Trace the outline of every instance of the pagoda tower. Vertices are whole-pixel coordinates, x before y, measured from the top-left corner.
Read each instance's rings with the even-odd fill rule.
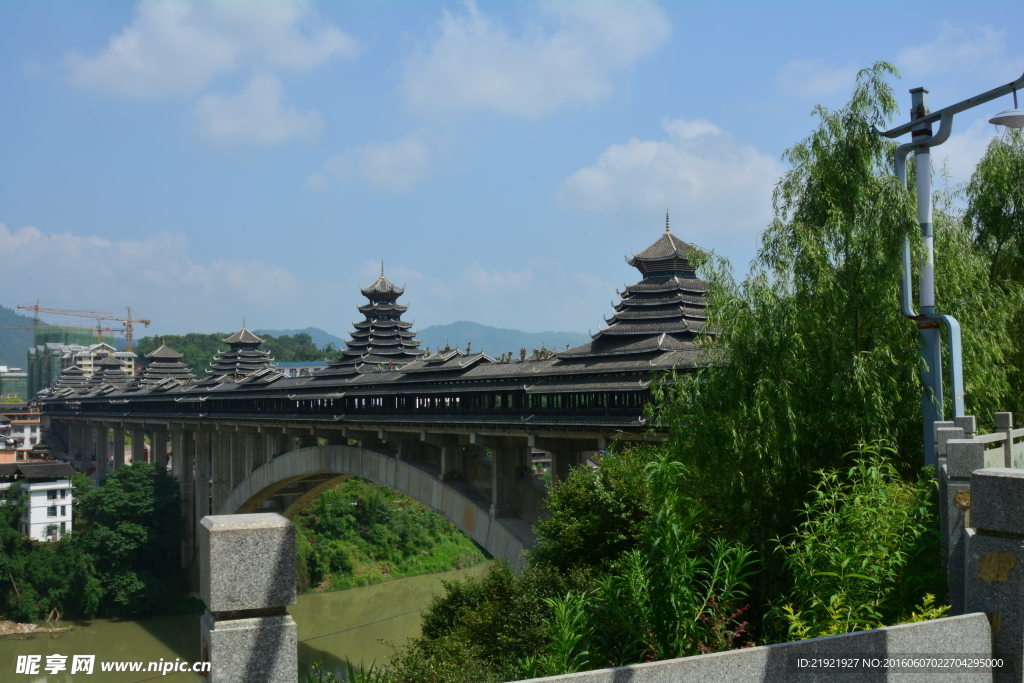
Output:
[[[112,354],[106,353],[93,362],[93,371],[86,384],[86,388],[91,391],[103,385],[108,384],[121,389],[131,383],[133,377],[124,371],[124,366],[121,361]]]
[[[634,253],[626,262],[640,272],[642,280],[620,291],[620,302],[614,305],[614,316],[605,319],[608,326],[600,329],[587,344],[559,353],[559,357],[636,354],[693,347],[693,341],[707,324],[706,309],[707,283],[697,277],[691,258],[701,251],[671,233],[667,212],[665,231],[655,242],[638,254]]]
[[[160,347],[144,356],[150,362],[146,367],[140,382],[147,386],[156,384],[167,379],[173,379],[183,384],[190,384],[196,379],[189,367],[179,360],[184,356],[164,345]]]
[[[264,341],[246,328],[244,324],[241,330],[222,341],[229,346],[231,350],[219,352],[211,363],[208,372],[209,376],[197,384],[210,384],[224,382],[233,382],[243,378],[259,370],[270,367],[270,362],[274,360],[267,351],[257,350]]]
[[[83,369],[76,365],[70,365],[62,370],[61,374],[56,384],[53,389],[56,392],[65,389],[69,389],[73,391],[84,389],[88,386],[89,376]]]
[[[353,323],[354,330],[350,334],[350,339],[346,341],[347,349],[342,350],[343,357],[328,363],[335,368],[360,364],[382,365],[391,368],[397,368],[426,355],[425,350],[419,349],[420,341],[415,339],[416,332],[412,329],[413,323],[400,319],[409,306],[396,303],[406,288],[397,286],[385,277],[382,263],[380,277],[369,286],[360,288],[361,294],[369,300],[366,304],[358,306],[358,310],[366,317],[363,321]]]

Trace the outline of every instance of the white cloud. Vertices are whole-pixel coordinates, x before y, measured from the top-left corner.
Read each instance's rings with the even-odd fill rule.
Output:
[[[309,140],[318,137],[323,127],[323,121],[317,110],[302,115],[296,110],[282,106],[282,87],[278,77],[266,72],[257,72],[242,91],[232,97],[211,93],[203,96],[196,105],[194,112],[200,136],[213,144],[226,145],[244,143],[270,145],[283,143],[296,138]]]
[[[273,69],[308,70],[335,56],[352,57],[356,50],[355,41],[339,29],[320,20],[308,1],[231,2],[188,2],[184,0],[144,1],[136,5],[132,22],[118,34],[111,37],[107,47],[91,58],[72,52],[66,59],[70,81],[78,87],[140,99],[192,95],[201,91],[217,76],[256,65]]]
[[[649,1],[548,3],[542,6],[538,23],[515,35],[468,1],[461,13],[445,11],[439,26],[440,34],[429,48],[408,62],[402,89],[409,107],[416,112],[435,115],[467,109],[491,109],[502,113],[536,118],[569,103],[593,103],[610,95],[615,88],[611,77],[664,45],[671,36],[671,26],[663,11]]]
[[[648,217],[669,207],[684,239],[708,249],[731,251],[737,240],[748,242],[751,254],[758,235],[771,219],[771,191],[783,170],[771,156],[740,142],[711,122],[703,120],[688,121],[676,119],[661,122],[668,137],[661,140],[642,140],[634,138],[623,144],[613,144],[600,155],[594,165],[580,169],[563,182],[556,193],[556,200],[564,207],[594,211],[621,212]]]
[[[785,91],[801,97],[810,97],[830,95],[840,90],[852,88],[857,72],[856,65],[848,65],[844,67],[837,67],[827,64],[821,60],[800,59],[791,61],[784,65],[776,77],[776,84]]]
[[[163,233],[143,239],[115,240],[69,233],[47,235],[34,226],[11,230],[0,222],[0,251],[5,257],[5,296],[21,301],[40,299],[59,302],[65,306],[92,309],[102,308],[113,301],[115,306],[130,305],[139,314],[153,319],[155,328],[177,332],[201,329],[226,329],[247,312],[251,320],[261,311],[277,308],[288,309],[293,305],[298,286],[292,273],[286,269],[259,261],[227,260],[199,263],[190,260],[188,239],[181,233]]]
[[[1024,69],[1024,54],[1007,55],[1006,38],[1008,32],[1005,28],[997,30],[989,26],[960,26],[944,21],[935,40],[929,43],[904,48],[897,57],[897,64],[908,78],[942,75],[970,77],[972,81],[985,82],[991,80],[994,85],[1017,78]]]
[[[321,190],[327,188],[327,174],[343,182],[350,182],[356,177],[375,188],[386,192],[399,193],[407,191],[427,178],[433,166],[434,154],[431,147],[421,135],[414,133],[393,141],[363,145],[331,158],[323,164],[324,173],[314,173],[306,180],[313,188]]]

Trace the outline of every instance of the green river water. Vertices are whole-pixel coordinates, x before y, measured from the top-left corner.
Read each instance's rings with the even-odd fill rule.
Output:
[[[145,663],[142,672],[104,673],[99,670],[101,661],[173,661],[177,658],[191,662],[200,659],[198,615],[126,620],[97,619],[78,623],[74,630],[54,636],[47,634],[13,635],[0,638],[0,681],[22,681],[29,683],[99,682],[130,683],[162,680],[171,683],[196,682],[206,680],[193,673],[170,673],[163,675],[145,671]],[[326,669],[340,668],[346,658],[365,665],[386,660],[392,649],[380,643],[381,639],[399,644],[420,634],[420,611],[429,604],[432,596],[443,591],[441,581],[485,574],[493,560],[468,569],[394,580],[386,583],[321,594],[301,595],[289,610],[298,626],[300,672],[313,662],[323,661]],[[42,666],[46,665],[46,655],[68,655],[66,672],[52,674],[43,672],[35,676],[15,674],[17,655],[42,655]],[[71,655],[96,655],[95,673],[70,675]]]

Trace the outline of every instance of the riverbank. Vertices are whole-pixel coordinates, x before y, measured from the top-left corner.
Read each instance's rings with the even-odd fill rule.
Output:
[[[494,562],[489,561],[467,569],[424,575],[341,591],[300,595],[297,604],[288,608],[298,626],[300,673],[315,662],[323,662],[325,670],[341,670],[346,659],[369,666],[373,662],[384,662],[392,653],[382,640],[400,645],[420,635],[420,612],[431,603],[432,596],[443,593],[443,582],[483,576]],[[49,634],[42,630],[0,636],[0,681],[13,677],[17,655],[42,655],[44,663],[46,655],[96,655],[96,661],[195,661],[200,658],[199,615],[181,615],[133,620],[99,619],[73,622],[72,630]],[[104,673],[102,680],[114,683],[134,683],[151,678],[153,673],[139,672]],[[205,679],[190,673],[171,673],[159,679],[171,683],[199,683]]]
[[[390,580],[472,567],[487,559],[483,551],[470,539],[441,515],[410,497],[374,482],[352,478],[320,494],[294,520],[297,531],[297,586],[300,592],[326,592],[382,583]]]

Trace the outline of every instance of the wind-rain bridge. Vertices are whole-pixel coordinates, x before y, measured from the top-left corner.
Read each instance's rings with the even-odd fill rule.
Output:
[[[95,455],[99,479],[108,474],[107,449],[113,447],[113,469],[143,456],[144,433],[150,432],[155,463],[169,465],[180,483],[188,531],[182,563],[192,565],[200,519],[207,515],[276,511],[290,517],[317,494],[349,475],[378,481],[410,495],[445,515],[494,555],[520,567],[523,550],[533,546],[532,522],[541,510],[545,487],[532,476],[531,455],[534,448],[551,453],[553,479],[562,479],[586,452],[602,449],[610,439],[658,439],[643,417],[654,373],[698,367],[703,356],[694,340],[705,324],[706,283],[695,276],[690,246],[671,233],[666,219],[666,230],[654,244],[628,260],[644,276],[624,289],[611,317],[590,342],[571,349],[494,357],[469,349],[422,350],[398,300],[404,291],[383,275],[362,291],[368,302],[358,307],[365,319],[356,323],[341,357],[308,377],[289,378],[274,369],[260,338],[245,328],[223,341],[231,348],[217,355],[204,378],[197,381],[179,354],[163,346],[147,355],[148,364],[142,376],[129,377],[113,357],[97,362],[91,376],[70,364],[55,387],[40,394],[52,448],[74,454]],[[125,431],[132,432],[131,453],[125,453]]]

